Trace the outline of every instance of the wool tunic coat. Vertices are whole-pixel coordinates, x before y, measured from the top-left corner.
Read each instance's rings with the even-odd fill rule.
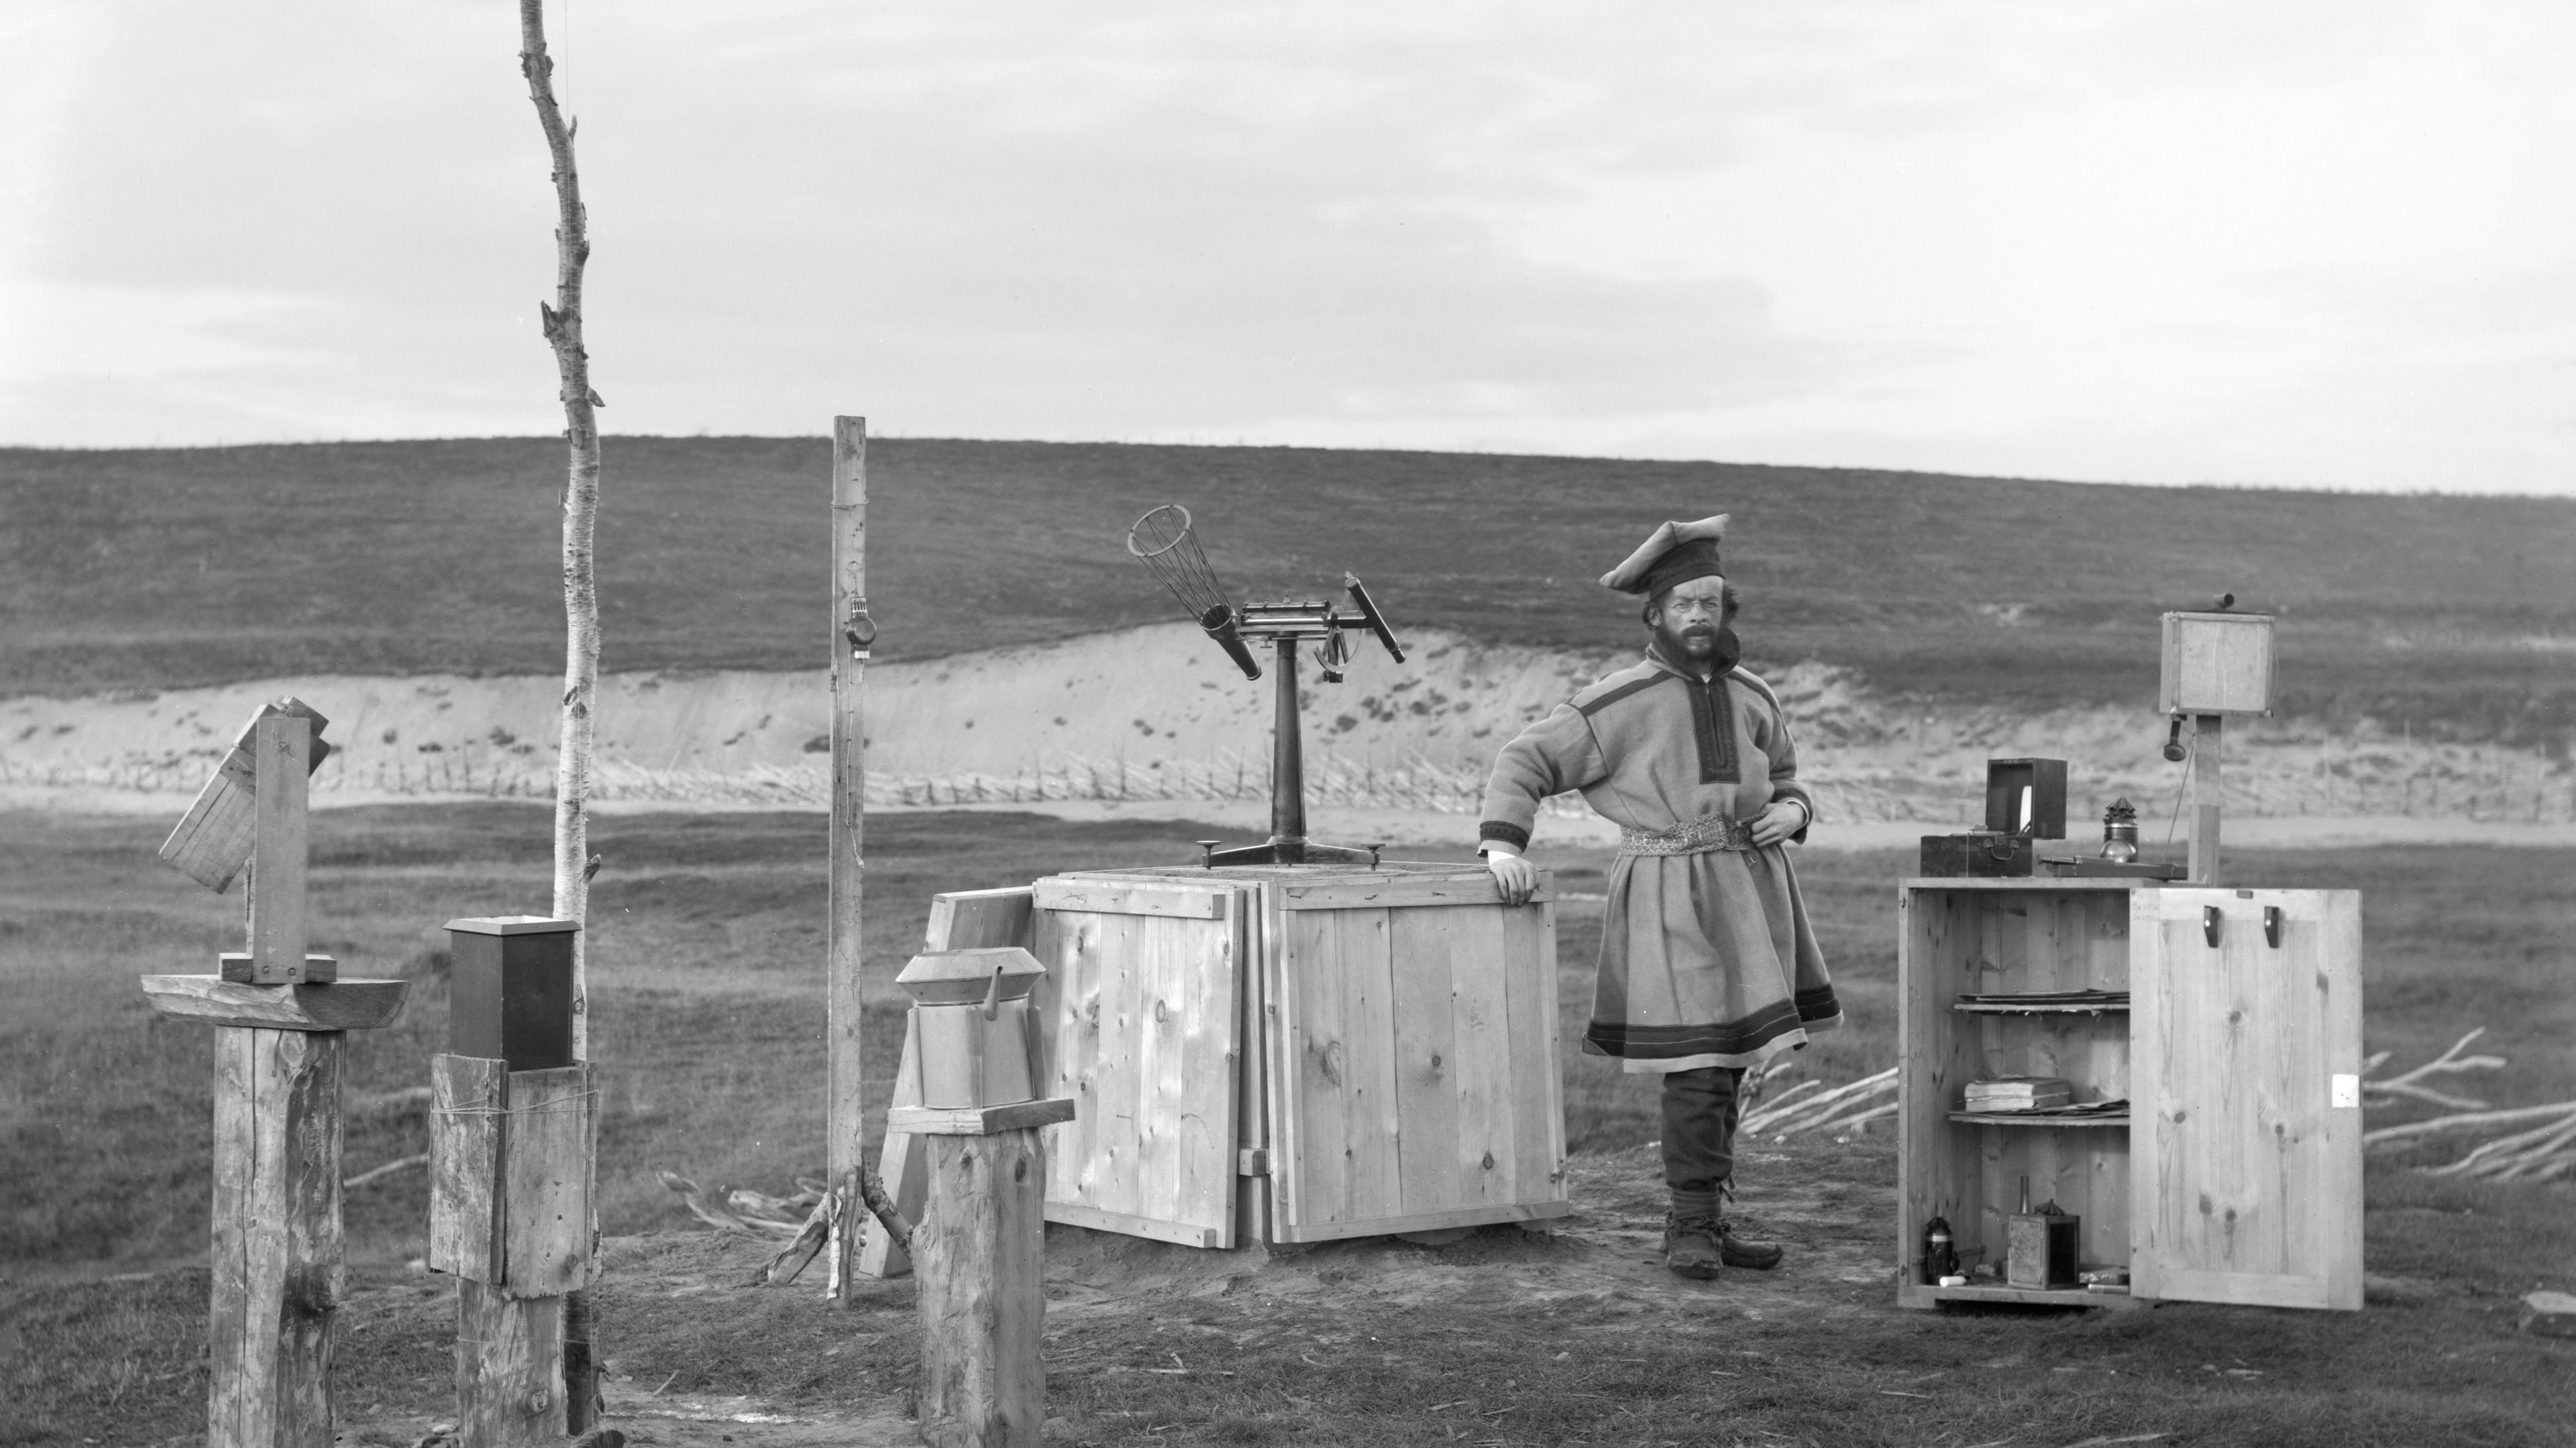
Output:
[[[1840,1024],[1840,1011],[1784,846],[1682,854],[1619,853],[1609,876],[1593,1017],[1582,1046],[1586,1052],[1623,1058],[1627,1071],[1652,1073],[1752,1065]],[[1643,662],[1598,680],[1503,746],[1486,793],[1480,837],[1524,849],[1542,799],[1578,790],[1595,811],[1628,830],[1662,833],[1716,816],[1748,822],[1776,799],[1795,799],[1813,816],[1812,798],[1797,780],[1796,749],[1774,691],[1723,652],[1718,672],[1708,680],[1651,646]]]

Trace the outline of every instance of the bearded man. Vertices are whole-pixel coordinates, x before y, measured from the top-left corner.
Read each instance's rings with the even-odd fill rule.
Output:
[[[1538,877],[1523,854],[1542,799],[1578,789],[1595,811],[1621,826],[1621,846],[1609,876],[1593,1014],[1583,1050],[1621,1058],[1626,1072],[1662,1075],[1662,1154],[1671,1201],[1664,1246],[1667,1268],[1687,1278],[1714,1279],[1723,1266],[1766,1269],[1779,1263],[1781,1248],[1738,1239],[1719,1205],[1732,1191],[1734,1141],[1743,1071],[1840,1023],[1840,1011],[1784,845],[1804,841],[1813,814],[1784,712],[1773,690],[1739,665],[1740,645],[1731,626],[1740,602],[1719,561],[1727,516],[1666,524],[1601,583],[1646,600],[1641,617],[1651,632],[1644,661],[1589,685],[1501,749],[1484,800],[1479,849],[1507,902],[1526,902]]]

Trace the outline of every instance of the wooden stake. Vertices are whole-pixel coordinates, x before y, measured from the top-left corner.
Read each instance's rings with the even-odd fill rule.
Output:
[[[563,1298],[513,1298],[504,1286],[460,1279],[455,1376],[460,1448],[558,1448],[568,1433],[567,1392],[560,1368],[565,1354]]]
[[[840,1208],[827,1245],[829,1296],[846,1303],[853,1288],[865,1209],[860,1188],[862,1097],[861,1003],[864,789],[863,673],[874,629],[865,616],[866,469],[864,417],[839,416],[834,421],[832,495],[834,598],[831,686],[833,783],[829,835],[829,891],[827,941],[827,1120],[829,1177]]]
[[[1042,1271],[1045,1170],[1039,1130],[1028,1127],[987,1136],[927,1135],[931,1201],[911,1241],[923,1334],[919,1419],[921,1440],[934,1448],[1038,1448],[1044,1414],[1044,1373],[1040,1354],[1044,1306]]]
[[[2213,883],[2218,869],[2221,810],[2221,775],[2222,715],[2198,714],[2193,716],[2194,740],[2191,753],[2191,783],[2195,809],[2187,865],[2187,880],[2201,884]]]
[[[334,1427],[329,1392],[334,1316],[343,1291],[340,1099],[344,1033],[219,1026],[216,1043],[209,1347],[209,1448],[331,1448]]]

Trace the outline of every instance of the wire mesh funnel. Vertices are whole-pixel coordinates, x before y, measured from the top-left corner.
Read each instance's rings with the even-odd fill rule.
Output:
[[[1145,513],[1129,530],[1126,541],[1129,551],[1140,559],[1182,604],[1194,621],[1211,628],[1231,615],[1230,599],[1207,561],[1187,508],[1177,504],[1164,504]]]

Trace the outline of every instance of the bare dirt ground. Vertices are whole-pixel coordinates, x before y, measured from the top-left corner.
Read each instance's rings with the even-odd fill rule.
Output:
[[[1330,1341],[1345,1332],[1355,1303],[1400,1317],[1410,1309],[1438,1318],[1509,1302],[1515,1312],[1609,1318],[1560,1350],[1614,1356],[1623,1336],[1665,1333],[1676,1320],[1829,1324],[1844,1317],[1893,1315],[1894,1243],[1884,1240],[1887,1187],[1864,1183],[1892,1175],[1890,1141],[1749,1146],[1735,1216],[1789,1251],[1781,1270],[1729,1273],[1713,1284],[1681,1280],[1661,1267],[1661,1166],[1649,1148],[1569,1159],[1577,1215],[1541,1223],[1478,1229],[1436,1246],[1390,1237],[1267,1250],[1203,1251],[1063,1226],[1050,1227],[1046,1273],[1050,1442],[1085,1442],[1095,1427],[1121,1437],[1153,1425],[1082,1410],[1086,1384],[1125,1376],[1193,1378],[1217,1385],[1239,1372],[1206,1364],[1200,1334],[1172,1333],[1157,1322],[1208,1304],[1225,1303],[1266,1337]],[[865,1282],[855,1311],[828,1309],[810,1279],[781,1289],[741,1286],[768,1258],[765,1247],[712,1233],[682,1232],[615,1240],[601,1294],[608,1335],[607,1421],[634,1443],[772,1448],[917,1443],[905,1392],[829,1392],[834,1358],[865,1357],[885,1376],[908,1379],[915,1349],[910,1279]],[[451,1313],[453,1293],[416,1278],[374,1282],[356,1291],[343,1320]],[[441,1421],[418,1411],[348,1415],[341,1441],[411,1448]],[[727,1375],[704,1355],[740,1356],[746,1339],[717,1345],[716,1318],[741,1318],[771,1387],[762,1393],[707,1391]],[[1335,1386],[1320,1372],[1309,1391],[1328,1396]]]

